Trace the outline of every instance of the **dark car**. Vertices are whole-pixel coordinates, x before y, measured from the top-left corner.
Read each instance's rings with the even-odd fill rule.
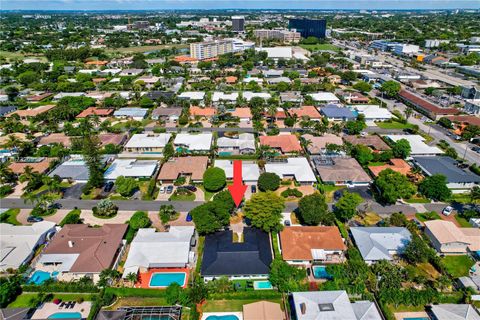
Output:
[[[183,188],[188,190],[192,192],[196,192],[197,190],[197,188],[195,186],[191,185],[186,185],[188,186],[184,186]]]
[[[40,222],[43,221],[43,218],[36,216],[30,216],[27,218],[27,222],[32,223]]]
[[[109,192],[113,189],[114,183],[115,182],[109,181],[111,182],[107,182],[104,187],[104,192]]]
[[[174,187],[171,185],[170,185],[166,187],[166,192],[167,194],[171,194],[173,191]]]
[[[342,192],[341,190],[338,190],[334,192],[333,198],[336,202],[337,201],[341,198],[343,193]]]
[[[49,210],[55,209],[59,209],[63,207],[62,206],[60,203],[52,203],[54,204],[50,204],[47,208]]]
[[[480,154],[480,147],[473,147],[472,150],[473,151]]]
[[[291,222],[288,220],[284,220],[284,225],[287,226],[291,226]]]
[[[254,185],[252,185],[251,188],[251,193],[256,193],[257,191],[257,187]]]
[[[193,218],[192,217],[190,213],[188,213],[186,217],[186,221],[188,222],[192,221]]]

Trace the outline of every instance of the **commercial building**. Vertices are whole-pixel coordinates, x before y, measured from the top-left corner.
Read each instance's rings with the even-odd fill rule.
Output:
[[[274,30],[267,29],[256,29],[258,30],[254,30],[254,36],[259,39],[263,40],[264,39],[270,39],[279,40],[280,42],[289,43],[296,43],[300,41],[301,39],[301,35],[299,32],[282,29],[272,29]]]
[[[399,93],[400,100],[416,109],[418,111],[425,115],[433,120],[438,120],[440,117],[448,115],[454,115],[459,113],[459,110],[455,108],[443,108],[434,104],[419,96],[410,92],[402,89]]]
[[[447,45],[450,41],[451,40],[447,40],[431,39],[426,39],[424,44],[425,48],[436,48],[440,46],[440,45],[446,43]]]
[[[361,320],[367,319],[370,320],[382,320],[383,318],[377,308],[375,303],[370,301],[362,301],[350,302],[347,291],[324,291],[292,292],[292,312],[294,313],[295,319],[300,320],[324,319]]]
[[[216,40],[212,41],[203,42],[195,43],[190,43],[190,56],[199,60],[202,60],[212,58],[228,53],[233,52],[233,42],[230,40]]]
[[[326,37],[326,19],[289,19],[289,28],[294,29],[301,34],[302,37],[306,38],[312,36],[320,39]]]
[[[396,44],[393,48],[393,52],[398,55],[412,55],[418,53],[420,50],[419,46],[415,45],[403,44]]]
[[[480,115],[480,97],[479,99],[473,100],[473,99],[465,101],[464,111],[470,114],[476,115]]]
[[[232,19],[232,31],[237,32],[244,32],[245,30],[245,20],[244,16],[232,16],[231,21]]]

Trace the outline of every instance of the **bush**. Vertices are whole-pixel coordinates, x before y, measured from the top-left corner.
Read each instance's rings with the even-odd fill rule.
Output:
[[[129,177],[120,176],[115,180],[116,191],[122,195],[122,196],[127,197],[131,196],[138,187],[138,185],[137,181],[133,178]]]
[[[261,191],[272,191],[277,190],[280,184],[281,179],[280,178],[277,174],[268,172],[267,172],[260,174],[258,181],[258,186]]]
[[[141,228],[148,228],[151,224],[151,222],[149,218],[147,213],[143,211],[136,211],[129,220],[128,223],[131,228],[135,230],[137,230]]]
[[[323,225],[333,225],[335,222],[335,218],[333,214],[328,210],[328,206],[325,199],[325,196],[319,193],[313,193],[315,194],[308,195],[304,197],[299,201],[298,210],[298,215],[301,222],[305,224],[314,226],[320,223]]]
[[[112,201],[108,199],[103,199],[98,202],[97,206],[93,207],[92,212],[93,210],[93,215],[100,218],[110,218],[116,215],[118,211],[118,206],[114,205]]]
[[[174,185],[176,186],[180,186],[186,183],[186,178],[185,176],[181,176],[179,177],[174,181]]]
[[[207,169],[204,174],[203,177],[204,186],[207,191],[214,192],[218,191],[224,188],[224,187],[226,183],[226,176],[224,170],[220,168],[213,167]]]
[[[299,198],[303,196],[303,193],[297,189],[293,188],[294,189],[289,188],[285,190],[281,193],[281,197],[282,196],[286,198],[290,197],[294,197]]]
[[[3,197],[4,197],[9,194],[13,192],[14,190],[12,186],[8,185],[4,185],[0,187],[0,198]]]
[[[81,211],[78,209],[74,209],[67,214],[60,223],[59,225],[62,227],[66,224],[78,224],[82,223],[80,216]]]

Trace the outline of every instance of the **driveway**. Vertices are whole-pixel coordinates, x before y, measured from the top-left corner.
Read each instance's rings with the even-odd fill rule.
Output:
[[[87,184],[83,183],[76,183],[70,187],[65,189],[63,194],[63,198],[66,199],[80,199],[82,194],[82,191],[83,187]]]
[[[23,194],[24,193],[23,188],[25,188],[28,183],[27,181],[20,183],[15,186],[13,193],[12,193],[5,198],[21,198],[21,197]]]
[[[359,195],[366,201],[368,201],[373,200],[373,196],[369,187],[366,186],[364,187],[359,186],[359,187],[341,189],[335,192],[339,192],[343,195],[344,192],[347,191],[351,193],[355,193]]]

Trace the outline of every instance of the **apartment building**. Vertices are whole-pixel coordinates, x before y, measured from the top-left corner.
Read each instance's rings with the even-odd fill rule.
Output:
[[[233,42],[230,40],[213,40],[215,41],[210,41],[195,43],[190,43],[190,56],[199,60],[202,60],[216,57],[220,55],[228,53],[233,52]]]
[[[282,42],[287,43],[295,43],[299,42],[301,38],[301,34],[295,30],[289,31],[290,30],[280,29],[275,29],[271,30],[267,29],[260,29],[258,30],[254,30],[254,35],[256,38],[263,39],[276,39]]]

